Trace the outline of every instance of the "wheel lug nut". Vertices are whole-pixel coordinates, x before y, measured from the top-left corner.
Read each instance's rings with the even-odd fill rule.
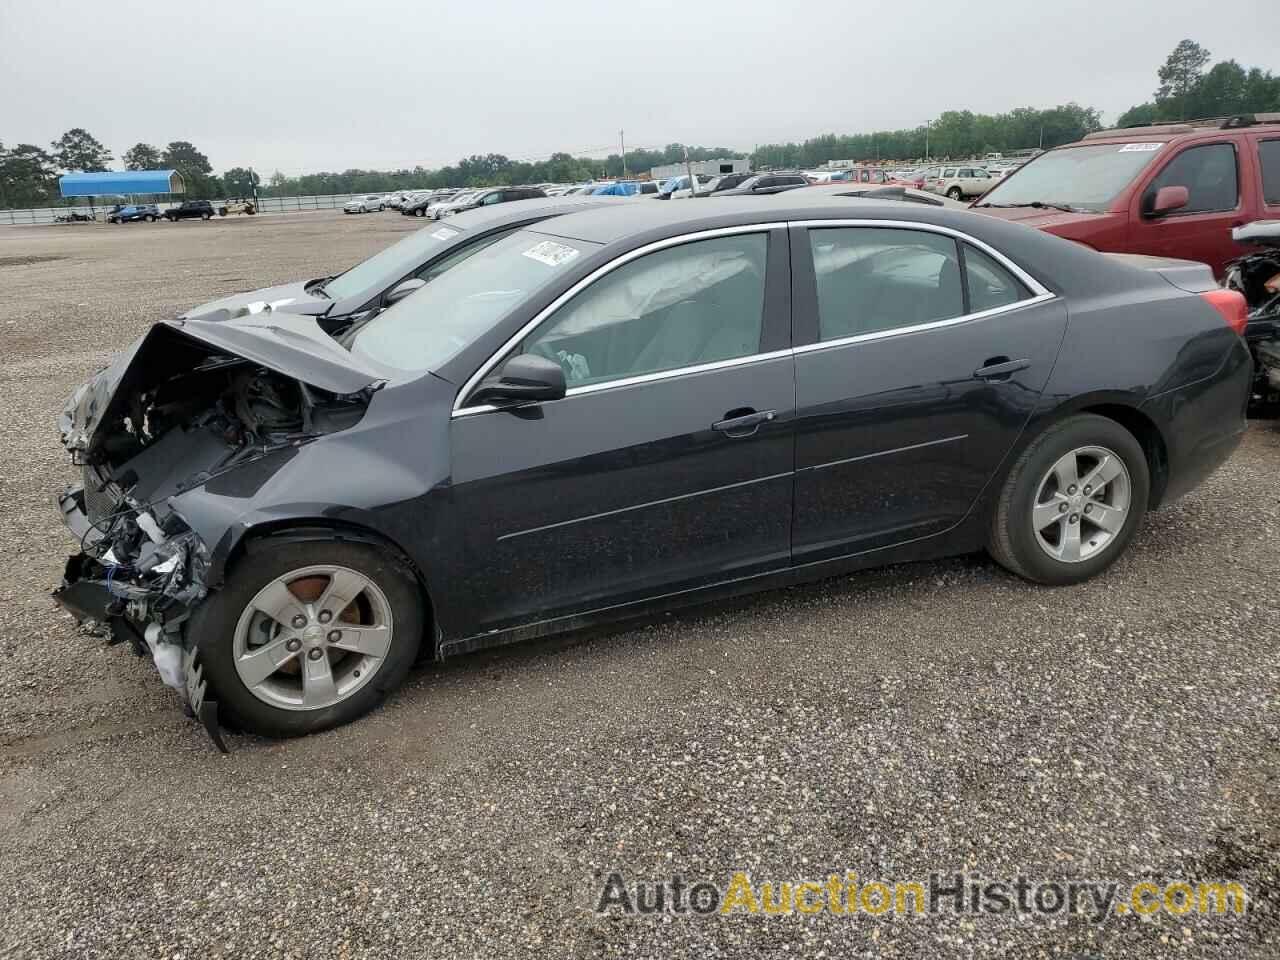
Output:
[[[301,628],[305,626],[307,621],[303,615],[299,614],[292,617],[292,625],[296,628]]]
[[[1084,513],[1088,514],[1091,513],[1092,509],[1092,505],[1085,505],[1084,509]]]
[[[1059,513],[1065,513],[1068,509],[1068,505],[1064,503],[1059,505]]]
[[[337,630],[333,630],[328,633],[327,638],[329,642],[335,643],[340,641],[342,636],[341,631]]]
[[[1074,524],[1078,522],[1079,518],[1079,514],[1072,514],[1069,518],[1069,523]]]
[[[314,661],[319,659],[324,655],[324,651],[320,647],[315,647],[310,650],[308,654],[309,659]]]
[[[1077,492],[1077,488],[1075,484],[1069,486],[1067,491],[1069,495],[1073,495]]]
[[[324,610],[320,612],[318,619],[322,623],[327,623],[331,620],[332,616],[331,612],[327,610]]]
[[[286,649],[291,652],[295,652],[301,648],[301,639],[295,637],[286,641]]]
[[[1092,491],[1092,486],[1085,486],[1084,491],[1083,491],[1086,496],[1091,495]]]

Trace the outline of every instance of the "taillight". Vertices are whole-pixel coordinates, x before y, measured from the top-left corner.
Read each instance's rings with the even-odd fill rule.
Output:
[[[1240,335],[1244,334],[1248,320],[1248,307],[1244,296],[1237,291],[1225,289],[1218,289],[1202,293],[1201,297],[1220,314],[1229,327]]]

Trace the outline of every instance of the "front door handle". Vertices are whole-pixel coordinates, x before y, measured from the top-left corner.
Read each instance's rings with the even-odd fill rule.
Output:
[[[776,416],[776,410],[756,411],[750,408],[729,411],[723,419],[712,424],[712,429],[734,438],[743,438],[753,436],[762,424],[774,420]]]
[[[974,379],[1002,381],[1010,379],[1013,373],[1028,368],[1032,362],[1027,358],[1012,360],[1007,357],[990,357],[983,365],[974,371],[973,375]]]

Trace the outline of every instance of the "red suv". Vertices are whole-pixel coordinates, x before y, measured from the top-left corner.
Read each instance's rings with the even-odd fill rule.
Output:
[[[1221,120],[1110,130],[1090,134],[1081,141],[1048,151],[1020,168],[979,198],[973,206],[981,212],[1033,226],[1103,251],[1152,255],[1206,262],[1221,279],[1227,262],[1254,249],[1231,239],[1232,228],[1255,220],[1280,219],[1280,114],[1260,114]]]

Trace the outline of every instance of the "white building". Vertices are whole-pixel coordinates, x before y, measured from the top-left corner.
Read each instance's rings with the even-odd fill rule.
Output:
[[[694,174],[725,175],[723,174],[750,172],[752,168],[748,159],[722,158],[713,160],[693,161],[689,164]],[[688,170],[684,162],[662,165],[651,168],[650,175],[654,180],[662,181],[674,177],[686,175]]]

